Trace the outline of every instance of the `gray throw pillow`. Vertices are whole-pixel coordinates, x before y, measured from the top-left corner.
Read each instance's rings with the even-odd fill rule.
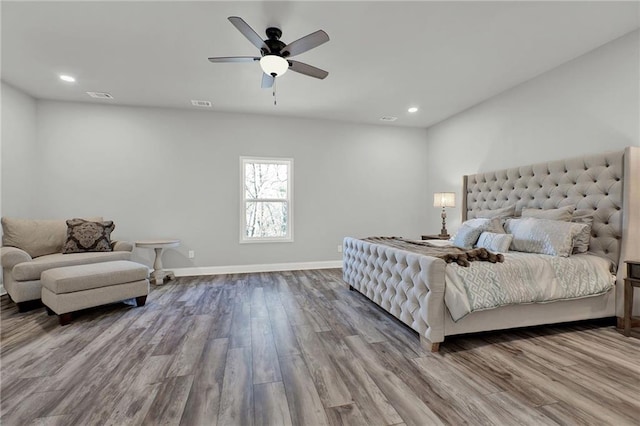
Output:
[[[580,210],[574,210],[572,217],[571,222],[584,224],[586,225],[574,239],[573,253],[584,253],[588,251],[590,243],[592,226],[594,215],[594,211],[590,209],[582,209]]]
[[[511,205],[506,207],[497,209],[489,210],[480,210],[475,212],[474,217],[477,218],[502,218],[502,219],[515,216],[515,205]]]
[[[573,248],[572,253],[574,254],[587,252],[589,248],[592,228],[592,223],[580,223],[583,227],[574,238],[573,244]]]
[[[521,216],[524,218],[529,217],[541,219],[568,221],[572,220],[572,215],[576,207],[571,205],[559,208],[553,209],[545,209],[523,208]]]

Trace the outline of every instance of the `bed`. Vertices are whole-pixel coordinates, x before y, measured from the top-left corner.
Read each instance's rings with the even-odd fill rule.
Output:
[[[449,298],[453,284],[446,276],[455,267],[441,259],[351,237],[344,238],[343,265],[343,278],[352,290],[358,291],[418,333],[422,344],[432,351],[437,351],[446,336],[476,332],[617,316],[622,317],[624,266],[624,259],[640,258],[640,147],[629,147],[625,150],[463,176],[462,222],[513,206],[517,217],[525,209],[555,210],[569,205],[580,211],[593,211],[587,254],[581,255],[596,257],[609,261],[613,275],[611,289],[589,297],[558,299],[544,303],[520,303],[475,311],[453,318],[445,299]]]

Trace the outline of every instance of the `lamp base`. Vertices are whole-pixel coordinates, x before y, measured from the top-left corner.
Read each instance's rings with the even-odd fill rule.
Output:
[[[444,207],[443,206],[441,215],[442,221],[442,227],[440,233],[440,237],[449,237],[448,232],[446,228],[446,212]]]

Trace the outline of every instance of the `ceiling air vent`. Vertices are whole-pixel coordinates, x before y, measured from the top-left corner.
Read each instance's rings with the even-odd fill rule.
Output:
[[[112,95],[108,93],[104,92],[86,92],[89,96],[93,98],[104,99],[114,99]]]
[[[198,100],[191,100],[192,105],[198,107],[203,107],[210,108],[212,107],[212,103],[210,101]]]
[[[384,116],[380,118],[380,121],[388,122],[392,122],[397,120],[397,117],[389,116]]]

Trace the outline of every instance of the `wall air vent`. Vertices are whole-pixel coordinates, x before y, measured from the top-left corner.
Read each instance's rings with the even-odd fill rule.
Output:
[[[104,92],[86,92],[89,96],[93,98],[104,99],[114,99],[112,95],[108,93]]]
[[[384,116],[380,118],[380,121],[388,122],[392,122],[397,120],[397,117],[389,116]]]
[[[203,107],[210,108],[212,107],[212,103],[210,101],[198,100],[191,100],[192,105],[198,107]]]

